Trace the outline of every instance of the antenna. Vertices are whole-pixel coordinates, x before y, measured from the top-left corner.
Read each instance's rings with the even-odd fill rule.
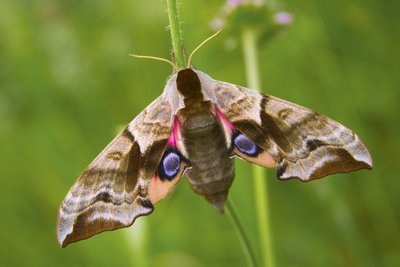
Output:
[[[188,62],[187,68],[189,68],[191,64],[191,60],[194,53],[206,43],[213,38],[219,34],[222,30],[222,29],[218,31],[211,36],[209,37],[205,40],[192,51],[189,57]]]
[[[173,68],[174,71],[177,72],[178,72],[178,70],[176,66],[172,61],[162,58],[150,56],[145,56],[130,54],[128,55],[136,58],[138,58],[151,59],[165,62],[169,63]]]

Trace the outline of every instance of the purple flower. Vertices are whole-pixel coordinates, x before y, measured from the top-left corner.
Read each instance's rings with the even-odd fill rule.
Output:
[[[241,0],[228,0],[228,5],[229,5],[233,7],[238,6],[240,3],[241,5]]]
[[[293,18],[292,14],[288,12],[282,11],[283,12],[279,12],[274,15],[274,21],[279,25],[287,25],[292,23],[293,22]]]

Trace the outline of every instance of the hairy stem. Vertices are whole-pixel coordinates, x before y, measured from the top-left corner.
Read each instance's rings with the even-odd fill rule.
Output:
[[[253,164],[254,188],[256,209],[258,220],[258,229],[260,240],[260,245],[262,261],[264,267],[275,267],[272,246],[272,241],[270,227],[268,198],[267,193],[267,175],[265,169]],[[257,33],[255,29],[248,28],[242,31],[242,42],[248,87],[261,92],[261,84],[258,65],[258,60]]]
[[[184,53],[182,35],[180,24],[180,20],[178,10],[177,4],[177,0],[167,0],[167,4],[170,27],[171,37],[172,43],[172,47],[175,58],[175,63],[178,69],[178,70],[183,69],[186,67],[186,59]]]

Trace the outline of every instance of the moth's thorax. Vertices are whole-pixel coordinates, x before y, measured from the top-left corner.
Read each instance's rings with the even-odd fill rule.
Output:
[[[193,69],[187,68],[189,69],[184,69],[178,72],[176,80],[176,87],[178,91],[183,97],[184,103],[186,108],[190,109],[197,108],[201,107],[204,100],[204,97],[202,91],[201,83],[199,77]]]
[[[178,113],[178,117],[180,122],[183,129],[196,131],[215,123],[215,116],[210,113],[206,112],[200,112],[197,114],[189,114],[184,111],[186,110],[180,110]]]
[[[189,68],[178,72],[176,80],[176,87],[179,94],[183,97],[184,107],[178,111],[178,116],[182,124],[183,128],[191,129],[200,128],[204,127],[215,122],[215,118],[213,114],[213,104],[209,101],[205,101],[202,90],[201,83],[199,77],[195,71]]]

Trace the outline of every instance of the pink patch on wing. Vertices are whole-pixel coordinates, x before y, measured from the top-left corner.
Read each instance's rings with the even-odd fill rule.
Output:
[[[217,116],[220,118],[221,122],[222,122],[227,126],[233,131],[235,128],[226,118],[220,110],[216,107],[215,106],[215,111]]]
[[[176,147],[178,141],[180,128],[181,127],[178,118],[175,118],[174,121],[173,129],[170,137],[168,141],[168,145],[171,146]]]

